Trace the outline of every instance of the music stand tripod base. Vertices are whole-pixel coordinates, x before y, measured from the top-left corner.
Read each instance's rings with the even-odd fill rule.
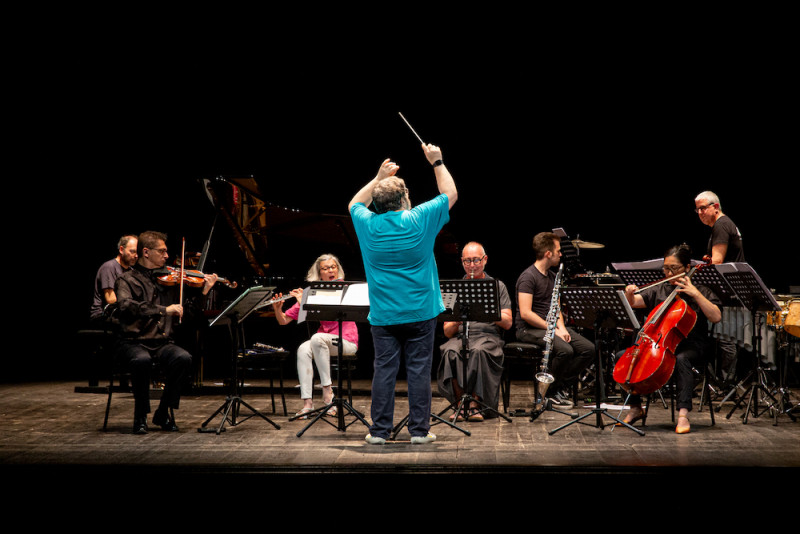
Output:
[[[252,311],[256,309],[272,295],[274,287],[266,287],[256,286],[250,288],[243,293],[221,313],[209,322],[210,326],[218,323],[228,325],[231,337],[231,367],[231,392],[226,398],[225,402],[198,428],[198,432],[214,432],[218,435],[225,430],[225,424],[235,426],[253,417],[259,417],[280,430],[280,426],[243,400],[239,391],[238,368],[238,357],[240,353],[244,353],[244,347],[240,347],[244,340],[243,321]],[[222,413],[222,420],[216,430],[206,428],[211,421]],[[242,406],[248,409],[252,413],[239,420],[239,413]]]
[[[205,421],[197,431],[203,433],[209,433],[214,432],[218,435],[226,430],[225,426],[226,422],[232,426],[236,426],[253,417],[260,417],[272,425],[277,429],[281,429],[279,425],[251,406],[240,397],[235,395],[227,396],[225,403],[217,409],[217,411]],[[222,420],[220,424],[216,429],[205,428],[218,414],[222,414]],[[247,408],[251,413],[241,419],[238,418],[241,405]]]
[[[575,423],[586,424],[583,420],[593,415],[597,416],[594,427],[604,429],[603,416],[610,418],[618,424],[632,430],[641,436],[646,435],[643,431],[608,413],[607,409],[601,406],[601,399],[604,395],[602,383],[603,369],[602,357],[599,342],[600,333],[603,329],[622,326],[638,328],[638,323],[628,303],[623,291],[616,288],[603,288],[597,287],[584,291],[577,287],[574,292],[564,291],[562,296],[568,309],[574,308],[580,305],[592,312],[582,318],[581,326],[592,327],[596,333],[595,338],[595,365],[596,369],[595,390],[595,406],[587,413],[548,432],[551,435]]]
[[[343,333],[343,325],[344,321],[362,322],[367,320],[369,309],[368,303],[358,299],[366,295],[363,291],[359,294],[359,289],[363,289],[363,284],[336,280],[338,281],[313,281],[309,287],[309,291],[304,291],[301,303],[301,310],[307,313],[308,318],[315,320],[325,320],[337,322],[338,330],[338,337],[333,341],[339,345],[336,355],[339,364],[337,371],[337,392],[343,392],[343,386],[341,356],[344,352]],[[293,416],[290,421],[306,416],[310,418],[310,414],[317,414],[295,435],[300,438],[312,425],[321,420],[336,427],[340,431],[345,431],[354,421],[359,421],[369,428],[369,424],[360,412],[338,395],[334,395],[332,401],[325,406],[300,415]],[[323,418],[332,407],[337,409],[336,426]],[[356,287],[354,301],[348,301],[349,296],[346,292]],[[345,414],[353,415],[355,419],[349,423],[345,422]]]
[[[437,318],[441,321],[460,321],[462,325],[461,339],[462,343],[459,355],[462,367],[461,385],[464,390],[457,405],[451,405],[439,414],[430,414],[433,418],[454,428],[470,436],[470,432],[440,417],[445,412],[450,409],[454,409],[454,420],[458,421],[458,414],[467,413],[463,411],[473,403],[479,405],[481,413],[491,412],[510,423],[510,418],[469,393],[471,389],[467,375],[468,362],[470,357],[469,345],[470,329],[470,321],[487,322],[494,322],[500,320],[499,285],[496,279],[491,278],[477,279],[440,280],[440,288],[447,310]]]

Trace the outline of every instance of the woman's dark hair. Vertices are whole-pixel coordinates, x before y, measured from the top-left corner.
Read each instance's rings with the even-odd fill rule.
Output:
[[[691,264],[692,257],[692,252],[690,247],[686,243],[682,243],[684,244],[673,246],[665,253],[665,257],[673,256],[677,258],[682,265],[687,266]]]

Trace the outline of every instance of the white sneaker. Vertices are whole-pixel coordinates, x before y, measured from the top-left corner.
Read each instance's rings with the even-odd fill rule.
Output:
[[[432,442],[436,440],[436,435],[429,432],[426,436],[415,436],[411,437],[411,444],[423,444]]]
[[[379,445],[385,444],[386,440],[384,438],[376,437],[371,436],[371,434],[367,434],[365,438],[365,441],[370,444]]]

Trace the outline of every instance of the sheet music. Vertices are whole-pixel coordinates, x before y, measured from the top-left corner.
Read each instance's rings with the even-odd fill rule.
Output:
[[[306,292],[304,290],[304,304],[317,305],[335,305],[340,304],[342,297],[343,289],[331,289],[311,288],[307,290],[308,296],[306,296]]]
[[[368,283],[354,283],[347,287],[341,301],[341,305],[360,306],[369,306]]]
[[[243,321],[254,310],[258,308],[260,304],[267,301],[273,294],[275,287],[269,287],[255,286],[248,289],[243,293],[224,310],[220,314],[209,321],[209,326],[212,326],[227,319],[230,314],[237,313],[239,322]]]
[[[366,282],[355,282],[337,281],[323,282],[315,282],[304,292],[301,310],[304,319],[322,320],[323,317],[327,317],[336,312],[340,313],[344,312],[352,316],[366,315],[369,310],[368,288]]]

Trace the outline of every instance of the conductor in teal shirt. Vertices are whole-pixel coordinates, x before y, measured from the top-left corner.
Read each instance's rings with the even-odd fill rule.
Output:
[[[399,166],[387,158],[381,165],[376,176],[356,193],[348,206],[359,241],[368,285],[370,306],[369,319],[374,347],[374,372],[372,388],[371,427],[365,441],[372,444],[383,444],[392,432],[396,380],[401,358],[405,355],[409,406],[408,427],[412,443],[427,443],[437,439],[430,431],[431,399],[431,369],[437,316],[444,311],[437,268],[433,252],[436,235],[449,220],[449,211],[457,200],[457,192],[453,178],[443,162],[441,148],[430,144],[422,144],[424,155],[432,166],[439,193],[435,198],[412,208],[405,182],[396,176]],[[372,203],[374,211],[368,208]]]

